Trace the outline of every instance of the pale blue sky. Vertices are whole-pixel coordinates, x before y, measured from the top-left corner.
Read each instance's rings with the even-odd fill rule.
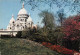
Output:
[[[8,25],[10,20],[12,16],[13,13],[15,20],[17,17],[17,15],[22,6],[22,3],[20,3],[20,0],[0,0],[0,29],[3,29],[1,28],[6,29],[7,25]],[[37,15],[41,12],[36,8],[33,10],[35,11],[31,10],[31,6],[30,5],[26,5],[25,8],[27,10],[28,14],[30,13],[33,21],[35,25],[36,24],[38,24],[36,23],[41,21],[41,20],[39,16]],[[56,5],[53,5],[52,14],[53,12],[55,16],[56,11],[58,11],[59,10]],[[45,10],[49,9],[48,5],[44,6],[46,7],[42,6],[41,5],[40,9]],[[63,9],[65,9],[65,11],[66,13],[69,9],[67,7]],[[68,12],[67,16],[69,16],[71,14],[72,16],[71,12]]]

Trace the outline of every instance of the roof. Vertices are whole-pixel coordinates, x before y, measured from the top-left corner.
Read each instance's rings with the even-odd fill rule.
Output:
[[[24,7],[24,3],[23,1],[22,7],[18,14],[18,15],[21,14],[27,14],[27,12],[25,8]]]

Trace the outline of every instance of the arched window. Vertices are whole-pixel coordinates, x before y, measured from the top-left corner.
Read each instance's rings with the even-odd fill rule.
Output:
[[[26,28],[26,25],[25,26]]]
[[[21,20],[22,22],[22,19]]]
[[[10,28],[11,30],[11,27]]]
[[[24,25],[23,28],[24,30]]]
[[[29,25],[31,24],[29,23],[28,23]]]
[[[16,26],[19,27],[19,25]]]
[[[24,19],[23,20],[24,22]]]
[[[18,18],[17,20],[19,20]]]
[[[13,22],[14,24],[14,21]]]

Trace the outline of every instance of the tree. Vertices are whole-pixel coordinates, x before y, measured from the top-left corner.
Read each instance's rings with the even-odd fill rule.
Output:
[[[72,49],[76,49],[74,50],[79,51],[80,46],[79,48],[80,42],[80,15],[75,16],[71,17],[70,17],[66,19],[63,23],[63,31],[65,35],[64,40],[64,41],[65,44],[64,44],[67,48]]]
[[[62,9],[57,12],[59,20],[58,18],[59,23],[60,21],[60,23],[62,27],[62,22],[63,22],[65,18],[64,9]]]
[[[62,27],[61,26],[57,26],[54,33],[54,37],[55,37],[58,45],[62,45],[62,40],[65,35],[64,34],[62,31]]]
[[[48,29],[53,29],[54,27],[55,26],[53,20],[54,22],[54,18],[53,14],[47,11],[41,11],[43,12],[38,15],[41,17],[43,17],[42,22],[44,24],[44,28],[45,27]]]
[[[16,35],[16,37],[21,38],[22,34],[22,31],[18,31]]]
[[[32,32],[31,33],[32,29],[30,28],[25,28],[22,32],[22,38],[29,38],[31,36]]]
[[[72,17],[70,17],[66,19],[63,23],[63,29],[66,36],[66,38],[68,38],[72,40],[76,40],[80,38],[80,15]]]
[[[33,9],[36,7],[40,8],[42,4],[42,6],[44,6],[48,5],[49,7],[49,8],[53,9],[54,8],[53,4],[55,4],[59,9],[63,9],[67,7],[69,8],[69,11],[67,12],[75,12],[80,13],[80,8],[79,10],[80,6],[80,0],[19,0],[22,2],[24,1],[25,3],[25,5],[31,5],[32,6],[32,10]]]
[[[28,32],[28,30],[24,29],[22,32],[22,38],[26,37]]]

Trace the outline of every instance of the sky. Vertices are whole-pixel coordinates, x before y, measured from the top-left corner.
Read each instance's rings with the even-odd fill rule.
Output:
[[[22,2],[21,4],[20,0],[0,0],[0,29],[6,29],[8,24],[9,24],[10,19],[11,19],[13,13],[15,19],[16,21],[17,15],[19,11],[22,7]],[[36,8],[33,10],[30,9],[33,8],[29,5],[25,5],[25,9],[26,9],[28,14],[30,13],[32,19],[34,23],[34,24],[38,24],[39,21],[40,22],[41,22],[41,17],[39,17],[39,13],[42,12]],[[54,14],[54,16],[57,10],[58,12],[58,7],[55,5],[53,5],[53,7],[52,11]],[[44,9],[44,6],[41,6],[40,9],[45,10],[49,9],[48,5],[46,5]],[[65,11],[66,12],[69,10],[66,6]],[[71,13],[69,11],[67,16],[69,16]],[[41,26],[42,23],[39,23]],[[23,3],[25,4],[25,2]]]

